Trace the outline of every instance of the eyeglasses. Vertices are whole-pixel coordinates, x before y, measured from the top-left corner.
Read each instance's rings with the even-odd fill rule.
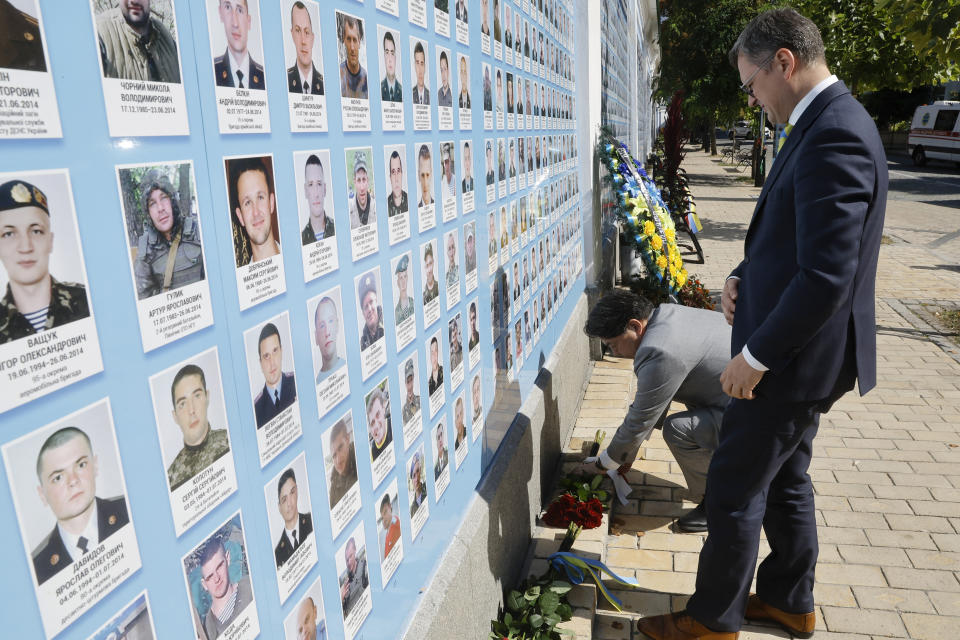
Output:
[[[775,58],[776,51],[767,58],[758,67],[750,76],[739,88],[750,97],[755,97],[751,84],[756,75],[762,70],[766,68],[768,64]]]

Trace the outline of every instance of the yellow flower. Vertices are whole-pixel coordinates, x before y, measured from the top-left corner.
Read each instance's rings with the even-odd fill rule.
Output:
[[[662,249],[663,243],[662,238],[658,235],[654,235],[651,239],[651,243],[654,249],[658,251]]]
[[[652,235],[655,231],[655,226],[653,222],[648,220],[643,223],[643,233],[646,235]]]
[[[662,270],[667,267],[667,260],[665,256],[662,255],[657,258],[656,263],[658,267]]]
[[[678,287],[681,288],[684,286],[687,280],[687,275],[685,271],[681,271],[676,277],[676,282]]]
[[[673,228],[669,228],[665,230],[665,234],[668,242],[672,244],[675,240],[675,231]]]

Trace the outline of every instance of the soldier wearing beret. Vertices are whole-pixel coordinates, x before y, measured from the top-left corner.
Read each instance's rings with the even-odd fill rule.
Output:
[[[166,176],[154,168],[144,175],[140,184],[141,203],[146,221],[143,232],[138,241],[134,270],[138,296],[141,300],[169,290],[179,288],[203,280],[205,276],[199,225],[195,217],[189,213],[185,215],[179,201],[179,195]]]
[[[415,387],[414,381],[415,377],[415,370],[413,358],[409,358],[404,367],[406,394],[402,410],[402,418],[404,424],[408,423],[410,419],[420,411],[420,396],[414,393]]]
[[[367,151],[359,150],[354,153],[354,183],[353,187],[354,195],[349,202],[349,214],[351,229],[355,229],[361,226],[369,224],[376,225],[376,218],[375,203],[370,188],[370,180],[367,162]]]
[[[361,350],[365,350],[378,340],[384,337],[384,331],[382,321],[382,310],[379,304],[376,284],[372,271],[362,278],[359,291],[359,301],[365,324],[361,336]]]
[[[397,296],[398,300],[395,309],[395,321],[398,325],[413,316],[414,310],[413,301],[412,297],[407,294],[407,289],[409,274],[409,256],[405,255],[400,258],[395,270],[396,281],[398,292]]]
[[[104,77],[134,80],[174,83],[181,83],[177,42],[160,20],[150,13],[150,0],[119,0],[119,6],[106,11],[97,17],[96,26]]]
[[[35,186],[22,180],[12,180],[0,185],[0,259],[9,280],[5,295],[0,300],[0,344],[15,340],[90,316],[86,288],[81,284],[60,282],[49,274],[49,262],[53,246],[53,234],[51,230],[49,205],[45,194]]]
[[[14,7],[8,0],[0,0],[0,68],[43,72],[47,71],[38,19]]]

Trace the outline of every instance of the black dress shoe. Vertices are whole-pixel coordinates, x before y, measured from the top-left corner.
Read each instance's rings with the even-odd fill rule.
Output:
[[[684,515],[677,519],[676,525],[678,530],[683,532],[696,533],[707,531],[707,518],[704,503],[702,502],[693,509]]]

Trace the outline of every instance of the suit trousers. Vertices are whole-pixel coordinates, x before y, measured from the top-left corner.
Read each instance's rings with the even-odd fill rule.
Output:
[[[771,551],[757,570],[757,593],[767,603],[790,613],[807,613],[814,610],[813,589],[818,547],[812,483],[807,472],[811,460],[813,440],[817,432],[821,410],[830,407],[828,402],[784,403],[758,397],[752,400],[732,400],[723,416],[719,444],[708,470],[706,505],[709,533],[700,555],[695,592],[687,606],[688,613],[711,630],[729,632],[740,630],[757,558],[761,529],[765,532]]]
[[[672,414],[665,419],[663,426],[663,438],[681,469],[687,485],[687,496],[689,500],[700,503],[704,496],[708,469],[712,456],[718,445],[722,416],[721,409],[705,408],[698,408]]]

